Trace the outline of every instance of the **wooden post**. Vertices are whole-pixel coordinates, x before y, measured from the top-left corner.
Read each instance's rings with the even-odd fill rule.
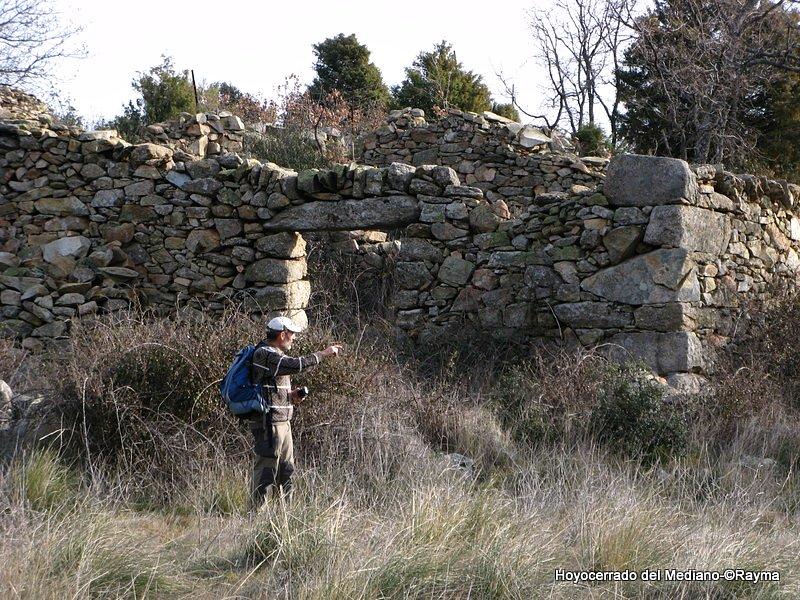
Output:
[[[191,73],[192,81],[194,93],[195,103],[195,113],[199,113],[199,108],[198,95],[195,80],[194,70],[192,68]]]

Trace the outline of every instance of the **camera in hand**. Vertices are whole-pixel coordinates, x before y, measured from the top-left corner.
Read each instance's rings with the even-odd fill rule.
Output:
[[[297,389],[297,395],[299,399],[304,399],[309,394],[309,390],[307,386],[303,386],[303,387]]]

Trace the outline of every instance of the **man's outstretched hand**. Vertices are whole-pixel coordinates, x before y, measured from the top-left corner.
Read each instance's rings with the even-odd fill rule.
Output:
[[[343,348],[341,343],[334,343],[326,348],[321,352],[323,357],[335,357],[339,355]]]

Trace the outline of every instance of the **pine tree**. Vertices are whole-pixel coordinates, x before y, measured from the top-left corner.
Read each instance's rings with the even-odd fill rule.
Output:
[[[451,45],[444,40],[434,46],[433,51],[421,52],[410,67],[406,69],[406,79],[393,89],[394,104],[399,107],[410,106],[423,109],[429,114],[435,105],[444,108],[452,107],[467,111],[480,112],[491,109],[492,105],[489,88],[482,82],[482,77],[464,69],[463,65],[459,62]]]
[[[316,76],[309,88],[312,97],[318,101],[323,101],[327,95],[335,90],[339,91],[353,109],[376,105],[385,106],[389,99],[389,91],[383,81],[380,71],[370,60],[370,52],[367,47],[359,42],[354,34],[347,36],[339,34],[313,46],[316,59],[315,66]]]

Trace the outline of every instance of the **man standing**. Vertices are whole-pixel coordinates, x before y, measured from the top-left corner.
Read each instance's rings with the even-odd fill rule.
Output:
[[[268,321],[266,339],[260,344],[253,355],[251,375],[252,382],[263,386],[263,399],[268,409],[265,414],[253,417],[250,421],[250,428],[254,436],[255,462],[253,472],[251,495],[254,507],[259,507],[273,487],[277,487],[284,495],[291,490],[291,477],[294,470],[293,443],[290,423],[294,410],[293,403],[299,403],[304,397],[299,389],[292,388],[290,376],[317,365],[325,358],[337,356],[341,349],[341,344],[334,344],[322,350],[306,356],[294,357],[285,354],[291,349],[295,335],[303,329],[286,317],[280,316]]]

